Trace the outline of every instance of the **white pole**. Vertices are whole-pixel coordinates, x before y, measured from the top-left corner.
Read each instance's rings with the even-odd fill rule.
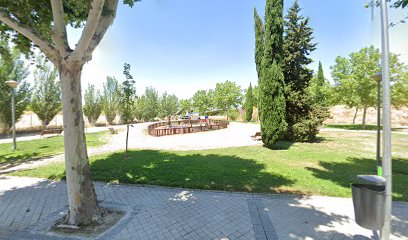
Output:
[[[386,180],[386,184],[385,215],[384,224],[380,232],[381,240],[390,240],[391,226],[392,198],[392,174],[391,151],[391,112],[390,108],[391,104],[390,99],[390,82],[389,59],[389,29],[387,7],[387,0],[381,0],[381,26],[382,34],[381,32],[382,46],[382,76],[383,98],[383,161],[382,159],[383,175]]]

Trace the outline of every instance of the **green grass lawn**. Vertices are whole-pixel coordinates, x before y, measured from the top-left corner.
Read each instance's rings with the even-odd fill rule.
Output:
[[[139,150],[131,151],[129,159],[123,160],[123,152],[100,155],[91,157],[91,167],[94,180],[119,183],[137,183],[190,188],[273,193],[293,193],[347,197],[351,196],[350,183],[355,181],[358,174],[375,174],[375,134],[362,132],[325,132],[320,134],[320,143],[300,143],[280,142],[277,150],[272,150],[257,146],[197,151],[165,151]],[[408,201],[408,135],[398,134],[393,134],[394,200]],[[64,164],[60,163],[15,173],[13,175],[60,179],[64,178]]]
[[[18,142],[17,138],[17,150],[15,151],[12,150],[12,143],[0,144],[0,164],[9,163],[21,163],[25,161],[41,157],[45,157],[50,156],[57,154],[63,153],[64,149],[63,136],[54,137],[25,141]],[[108,143],[108,131],[101,131],[103,132],[90,133],[86,134],[87,146],[92,147],[99,146]]]
[[[362,124],[328,124],[324,126],[327,128],[333,128],[347,130],[377,130],[377,125],[374,125],[366,124],[364,128]],[[397,128],[392,128],[392,131],[400,131],[404,128],[400,128],[396,127]]]

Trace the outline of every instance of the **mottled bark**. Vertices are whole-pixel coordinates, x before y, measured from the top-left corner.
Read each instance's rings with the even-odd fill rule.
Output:
[[[68,191],[69,211],[66,221],[67,224],[74,225],[87,225],[94,221],[98,221],[101,217],[101,213],[97,203],[97,198],[91,178],[89,162],[86,145],[84,130],[84,123],[82,107],[81,86],[81,73],[83,64],[76,62],[72,62],[60,66],[60,72],[62,87],[63,110],[64,130],[64,141],[66,172],[67,189]]]

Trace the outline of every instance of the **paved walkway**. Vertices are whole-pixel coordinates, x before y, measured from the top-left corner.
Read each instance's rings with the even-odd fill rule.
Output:
[[[236,239],[249,240],[304,239],[375,239],[373,232],[364,229],[355,224],[354,220],[351,200],[342,198],[318,197],[300,197],[285,195],[264,195],[193,190],[172,188],[148,187],[125,185],[110,185],[103,183],[95,183],[97,193],[102,205],[126,210],[127,214],[118,224],[96,239],[118,239],[157,240],[206,239],[231,240]],[[78,239],[70,237],[61,237],[47,233],[47,228],[67,210],[67,201],[66,186],[64,182],[54,182],[38,179],[0,176],[0,239]],[[393,230],[393,239],[408,239],[408,204],[402,203],[394,203]]]

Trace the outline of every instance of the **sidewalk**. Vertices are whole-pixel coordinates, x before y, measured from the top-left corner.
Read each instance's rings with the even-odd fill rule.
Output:
[[[134,239],[141,240],[150,239],[154,240],[165,239],[221,239],[225,240],[240,239],[244,240],[299,239],[375,239],[372,232],[364,229],[355,224],[351,199],[324,197],[301,197],[286,195],[271,195],[206,191],[171,188],[134,186],[128,185],[112,185],[97,182],[95,185],[98,197],[102,201],[102,205],[115,206],[127,210],[128,214],[116,225],[97,239]],[[0,176],[0,239],[78,239],[76,238],[63,238],[53,235],[46,235],[45,229],[55,219],[60,218],[60,212],[67,210],[67,201],[66,186],[64,182],[52,182],[40,179]],[[392,239],[408,239],[408,203],[394,203],[393,231],[394,235]]]

